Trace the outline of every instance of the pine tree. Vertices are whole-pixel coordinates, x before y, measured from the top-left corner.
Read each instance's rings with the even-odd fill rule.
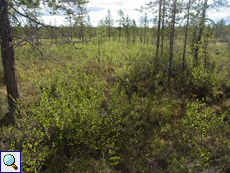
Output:
[[[74,11],[72,9],[68,9],[64,12],[66,13],[64,14],[68,16],[64,18],[69,22],[70,33],[70,37],[72,41],[73,39],[73,25]]]
[[[130,30],[131,24],[132,24],[130,19],[128,15],[127,15],[125,19],[125,21],[123,25],[125,32],[126,36],[127,44],[129,43],[130,35]]]
[[[147,14],[146,12],[143,18],[144,30],[144,43],[146,43],[146,37],[149,25],[149,23]]]
[[[84,1],[78,1],[76,5],[77,5],[77,8],[75,10],[77,13],[75,19],[77,27],[78,25],[80,29],[79,28],[79,33],[80,41],[81,39],[83,43],[84,41],[84,36],[85,26],[88,14],[88,12],[86,8],[86,4],[88,4]]]
[[[143,22],[144,22],[142,14],[144,10],[144,7],[142,6],[138,9],[134,9],[139,12],[140,12],[140,40],[141,44],[143,40]]]
[[[161,12],[162,4],[162,0],[159,0],[159,7],[158,22],[157,36],[156,49],[156,60],[158,57],[159,52],[160,38],[160,34],[162,33],[160,33],[161,19]]]
[[[109,41],[110,41],[111,34],[112,30],[111,32],[114,21],[112,18],[112,16],[110,10],[111,9],[108,9],[108,13],[105,19],[105,25],[106,25],[108,29],[108,33]]]
[[[196,42],[195,50],[194,54],[195,66],[197,66],[198,60],[199,43],[199,42],[201,39],[202,34],[204,26],[205,21],[206,11],[208,7],[208,0],[205,0],[204,5],[203,3],[203,8],[201,22],[200,21],[198,36]]]
[[[124,14],[121,8],[118,12],[118,13],[120,19],[116,21],[119,23],[118,31],[119,33],[119,43],[120,41],[121,35],[122,27],[125,21]]]
[[[191,4],[191,0],[189,0],[187,7],[187,15],[186,13],[187,17],[186,29],[185,34],[184,45],[183,56],[182,71],[183,72],[185,68],[185,57],[187,42],[188,28],[189,24],[190,12]]]
[[[178,0],[174,0],[173,2],[172,9],[172,13],[171,26],[170,41],[170,46],[169,44],[170,49],[169,52],[170,50],[169,63],[168,79],[168,85],[170,85],[171,81],[172,64],[173,55],[174,41],[175,25],[176,17],[177,1]]]
[[[2,41],[1,44],[1,49],[2,61],[4,72],[4,76],[7,89],[8,100],[9,110],[10,114],[6,117],[13,120],[13,112],[15,111],[16,107],[15,105],[17,100],[21,98],[20,97],[17,79],[16,70],[15,57],[15,53],[13,45],[13,40],[11,26],[9,18],[9,14],[8,10],[9,8],[9,4],[7,0],[1,0],[0,5],[1,12],[0,19],[0,33]]]
[[[136,22],[134,18],[132,21],[131,29],[132,31],[133,41],[132,39],[133,43],[134,44],[136,40],[137,28]]]

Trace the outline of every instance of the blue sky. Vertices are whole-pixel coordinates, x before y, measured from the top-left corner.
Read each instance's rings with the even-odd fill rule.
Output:
[[[135,10],[135,8],[139,8],[141,5],[145,6],[146,3],[150,2],[150,0],[98,0],[88,0],[91,1],[87,4],[87,8],[90,12],[89,13],[91,21],[91,23],[95,26],[97,26],[98,22],[107,15],[108,8],[109,9],[110,9],[112,16],[113,20],[115,21],[119,19],[117,13],[118,9],[122,9],[126,17],[127,13],[131,19],[135,19],[137,21],[137,25],[139,23],[140,15],[140,13]],[[214,9],[208,10],[207,15],[208,13],[208,17],[215,21],[221,20],[223,18],[225,19],[227,24],[230,24],[230,7],[229,9],[225,8],[219,8],[219,12]],[[46,24],[50,23],[51,20],[52,24],[54,24],[55,19],[57,25],[61,24],[64,24],[65,21],[64,16],[55,17],[53,16],[43,16],[42,18]],[[148,18],[152,18],[155,14],[151,14]],[[209,0],[209,4],[210,4],[214,1],[213,0]],[[229,6],[230,4],[230,0],[226,0],[229,2]],[[118,23],[113,24],[116,26],[117,24]],[[152,26],[152,23],[150,23],[150,26]]]

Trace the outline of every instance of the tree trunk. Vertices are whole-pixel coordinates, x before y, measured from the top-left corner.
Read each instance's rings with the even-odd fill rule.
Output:
[[[164,25],[165,11],[165,0],[163,0],[163,8],[162,21],[162,31],[161,44],[161,57],[163,54],[163,49],[164,35]]]
[[[204,50],[205,51],[205,55],[204,68],[204,72],[206,70],[207,64],[207,57],[208,59],[207,52],[207,48],[209,40],[208,39],[209,37],[207,35],[207,38]]]
[[[71,40],[73,40],[73,36],[72,23],[72,17],[70,15],[70,28]]]
[[[84,42],[84,27],[83,22],[81,28],[82,38],[82,42]]]
[[[0,13],[0,32],[2,41],[1,46],[2,62],[4,70],[5,83],[6,83],[8,99],[9,111],[10,113],[8,118],[13,118],[12,112],[13,113],[16,107],[15,102],[20,98],[17,80],[16,73],[15,56],[14,47],[13,49],[12,35],[9,18],[8,13],[8,4],[7,0],[1,0],[0,5],[1,12]]]
[[[121,31],[121,26],[119,29],[119,41],[120,43]]]
[[[109,26],[109,42],[110,40],[111,30],[110,23]]]
[[[185,65],[185,58],[186,48],[187,40],[188,28],[189,22],[190,10],[191,0],[189,0],[188,9],[187,14],[188,12],[187,17],[186,31],[185,36],[184,46],[183,55],[183,59],[182,72],[184,71]]]
[[[135,36],[136,32],[135,34],[135,28],[133,28],[133,45],[135,42]]]
[[[161,18],[161,12],[162,0],[159,0],[159,9],[158,24],[157,38],[156,49],[156,59],[158,56],[160,42],[160,32]]]
[[[168,85],[170,85],[171,81],[171,68],[173,55],[173,51],[174,37],[174,32],[175,22],[176,6],[177,0],[174,0],[173,9],[173,15],[171,27],[170,42],[170,53],[169,64],[168,79]]]
[[[146,42],[146,27],[144,27],[144,45]]]
[[[200,28],[199,30],[197,39],[196,44],[194,56],[195,62],[195,66],[197,66],[197,62],[199,47],[199,42],[201,39],[201,37],[205,21],[205,18],[207,6],[207,1],[209,0],[205,0],[202,13],[202,18],[199,26]]]
[[[129,39],[129,28],[128,23],[125,27],[126,31],[126,35],[127,43],[128,45]],[[127,21],[128,21],[128,20],[127,19]]]
[[[141,27],[141,33],[140,40],[142,44],[142,25]]]

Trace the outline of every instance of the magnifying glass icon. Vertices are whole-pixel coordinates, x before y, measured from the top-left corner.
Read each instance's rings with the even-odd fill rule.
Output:
[[[14,163],[15,163],[15,159],[13,155],[9,154],[8,154],[4,156],[3,160],[4,164],[8,166],[12,166],[16,171],[18,168]]]

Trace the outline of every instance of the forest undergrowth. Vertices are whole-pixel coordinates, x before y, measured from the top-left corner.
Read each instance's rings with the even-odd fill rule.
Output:
[[[223,43],[210,44],[208,48],[208,54],[200,50],[199,62],[197,66],[193,66],[192,50],[188,50],[186,57],[186,70],[182,73],[182,50],[176,50],[174,55],[171,84],[168,86],[168,68],[169,52],[164,51],[162,57],[158,57],[158,66],[153,65],[156,59],[153,46],[138,43],[132,44],[112,42],[106,42],[101,46],[99,55],[97,45],[92,44],[86,45],[77,44],[82,49],[75,49],[70,45],[44,45],[43,50],[47,53],[46,57],[41,57],[39,53],[28,45],[16,48],[16,59],[21,98],[16,116],[23,114],[23,118],[16,118],[15,125],[1,126],[0,135],[0,151],[22,151],[22,172],[71,172],[75,173],[90,172],[128,172],[132,173],[137,172],[222,172],[229,169],[230,141],[229,115],[230,103],[229,57],[230,53]],[[1,119],[7,109],[6,91],[2,67],[0,67],[0,113]],[[203,58],[207,55],[208,59],[205,67]],[[221,53],[214,53],[218,48]]]

